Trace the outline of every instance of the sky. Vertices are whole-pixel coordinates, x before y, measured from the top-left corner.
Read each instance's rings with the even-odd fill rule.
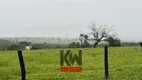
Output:
[[[0,0],[0,37],[69,37],[74,38],[78,37],[81,32],[86,32],[86,31],[93,20],[98,24],[106,25],[110,26],[111,25],[115,26],[113,27],[117,37],[118,37],[122,40],[126,41],[126,40],[130,41],[134,40],[135,41],[141,41],[142,39],[141,34],[142,36],[142,4],[141,6],[142,1],[140,0]]]

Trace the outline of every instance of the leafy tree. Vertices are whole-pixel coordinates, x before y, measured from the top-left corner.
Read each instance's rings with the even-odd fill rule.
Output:
[[[141,47],[142,49],[142,42],[139,42],[139,44]]]
[[[21,43],[20,41],[18,45],[20,49],[24,49],[26,45],[27,46],[31,46],[33,44],[31,42],[23,41]]]
[[[36,50],[39,49],[44,49],[48,48],[47,44],[43,43],[36,43],[38,44],[33,44],[32,47],[32,49]]]
[[[115,38],[111,36],[110,37],[109,36],[107,40],[109,44],[109,46],[115,47],[116,46],[121,46],[121,40],[117,38]]]
[[[23,41],[18,43],[20,44],[18,45],[30,46],[32,43],[31,42]]]

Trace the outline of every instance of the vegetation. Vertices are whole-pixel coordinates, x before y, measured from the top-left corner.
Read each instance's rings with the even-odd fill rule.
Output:
[[[47,49],[61,48],[67,48],[70,46],[67,44],[47,44],[46,42],[42,43],[34,43],[26,41],[20,41],[22,42],[17,41],[17,42],[6,40],[2,40],[4,39],[0,40],[0,51],[14,50],[20,49],[24,50],[25,46],[33,46],[32,50],[33,48],[34,50],[41,49],[46,49],[49,48]]]
[[[77,42],[71,42],[73,43],[69,44],[69,48],[81,48],[81,44],[80,44]]]
[[[142,49],[142,42],[139,43],[139,44],[141,47]]]
[[[95,21],[93,22],[92,23],[89,28],[91,29],[91,34],[93,35],[93,39],[91,39],[95,41],[95,42],[93,46],[94,48],[97,47],[98,43],[100,42],[104,39],[108,38],[108,37],[110,34],[109,35],[110,31],[107,27],[108,26],[104,25],[96,24]]]
[[[41,49],[49,49],[64,48],[86,48],[93,47],[93,44],[88,43],[87,38],[86,36],[86,38],[82,40],[82,44],[78,42],[72,42],[69,44],[53,44],[44,42],[42,43],[36,43],[25,41],[20,41],[22,42],[16,41],[12,41],[1,39],[0,40],[0,51],[14,50],[21,49],[23,50],[25,47],[26,46],[30,45],[34,47],[33,48],[34,50]],[[105,41],[108,41],[110,47],[111,45],[112,47],[115,46],[139,46],[139,43],[135,42],[121,42],[118,38],[112,37],[107,38],[109,39],[105,39]],[[100,47],[104,47],[102,46],[106,44],[103,43],[101,43],[96,46]]]
[[[27,77],[26,75],[27,80],[62,80],[60,79],[69,80],[104,80],[104,55],[103,48],[83,48],[83,63],[82,68],[83,66],[83,71],[79,73],[63,73],[59,71],[60,65],[60,54],[59,54],[61,49],[49,49],[39,50],[23,51],[24,60],[26,69]],[[113,48],[109,48],[109,80],[142,80],[142,57],[142,53],[140,49],[136,51],[134,48],[135,47],[111,47]],[[20,71],[20,67],[18,59],[17,52],[15,51],[0,51],[0,79],[3,80],[20,80],[21,78]],[[72,49],[70,50],[76,51],[79,49]]]
[[[110,37],[109,36],[107,40],[109,44],[109,46],[114,47],[121,46],[121,40],[117,38],[115,38],[111,36]]]

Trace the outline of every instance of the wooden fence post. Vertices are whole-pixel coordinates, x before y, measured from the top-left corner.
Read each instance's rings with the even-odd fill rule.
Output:
[[[19,61],[21,69],[21,73],[22,79],[20,80],[26,80],[26,72],[24,62],[22,52],[21,50],[18,50],[18,53]]]
[[[105,79],[108,80],[109,75],[108,68],[108,46],[105,46],[104,51],[104,61],[105,73]]]

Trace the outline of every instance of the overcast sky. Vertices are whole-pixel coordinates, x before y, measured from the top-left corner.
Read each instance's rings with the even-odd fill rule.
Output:
[[[115,26],[114,28],[118,37],[123,40],[134,40],[138,41],[142,40],[142,10],[141,0],[0,0],[0,37],[51,37],[49,36],[55,37],[59,37],[57,36],[64,37],[76,37],[78,36],[80,32],[85,32],[84,30],[88,28],[89,24],[94,20],[99,24],[113,25]]]

